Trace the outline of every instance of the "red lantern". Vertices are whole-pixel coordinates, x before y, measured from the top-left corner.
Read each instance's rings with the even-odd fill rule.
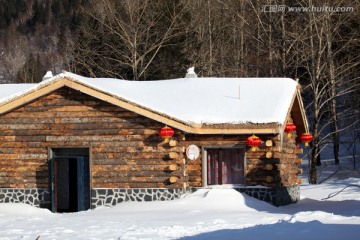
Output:
[[[164,142],[168,142],[170,138],[174,135],[174,130],[167,126],[166,126],[162,128],[161,128],[159,132],[159,136],[163,138],[166,141]]]
[[[261,141],[262,142],[260,138],[254,135],[253,135],[249,137],[248,137],[246,141],[246,144],[251,147],[252,151],[255,151],[257,147],[261,145]]]
[[[309,133],[303,133],[300,138],[301,141],[305,143],[305,146],[309,146],[309,141],[310,143],[313,139],[313,136]]]
[[[285,127],[285,130],[284,130],[287,134],[288,138],[292,137],[291,136],[291,133],[295,131],[296,129],[296,125],[295,125],[292,123],[288,122]]]

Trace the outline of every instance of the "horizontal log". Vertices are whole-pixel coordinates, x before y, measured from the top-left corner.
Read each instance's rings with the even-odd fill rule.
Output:
[[[302,159],[298,158],[297,157],[294,161],[295,164],[302,164]]]
[[[169,184],[168,184],[164,182],[160,182],[158,183],[129,183],[129,188],[169,188]]]
[[[273,141],[271,140],[266,140],[265,143],[266,146],[269,147],[273,146]]]
[[[187,164],[186,166],[186,170],[188,171],[197,170],[201,170],[201,165],[200,164],[194,165]]]
[[[169,176],[167,175],[159,177],[145,176],[126,176],[117,178],[101,177],[94,177],[93,180],[94,183],[140,183],[154,183],[152,184],[161,183],[159,182],[164,183],[168,180]]]
[[[247,152],[247,154],[246,154],[248,159],[255,159],[266,158],[266,152],[264,151],[259,151],[253,152],[250,148]]]
[[[52,124],[32,124],[26,123],[28,124],[0,124],[0,130],[2,129],[11,130],[15,130],[24,129],[29,130],[46,129],[50,129],[51,125]]]
[[[303,154],[303,148],[296,148],[294,152],[296,155],[300,155]]]
[[[273,170],[274,169],[274,165],[269,163],[265,165],[265,169],[271,171],[269,170]]]
[[[47,148],[32,148],[26,145],[28,144],[24,143],[23,146],[24,147],[4,147],[0,146],[0,154],[35,154],[33,153],[40,154],[47,154],[48,151]]]
[[[126,136],[46,136],[45,141],[50,142],[54,142],[58,141],[63,142],[82,141],[101,141],[125,141],[127,140]]]
[[[169,141],[169,146],[174,147],[177,145],[177,141],[172,139]]]
[[[92,144],[92,148],[94,152],[104,152],[104,151],[109,152],[113,152],[115,153],[120,151],[116,150],[119,149],[123,149],[123,147],[145,147],[143,141],[107,141],[105,142],[93,142]],[[148,146],[148,149],[153,148],[153,146]],[[122,150],[120,152],[124,152]]]
[[[292,148],[283,148],[283,150],[285,153],[292,154],[294,153],[294,149]]]
[[[275,152],[280,153],[282,152],[282,148],[279,144],[279,146],[275,146],[271,147],[271,151]]]
[[[200,175],[191,175],[189,174],[188,178],[188,182],[191,183],[201,183],[202,180]]]
[[[93,188],[130,188],[130,184],[128,183],[111,183],[99,182],[93,181]],[[148,185],[151,187],[155,187],[155,184],[151,183],[153,184]]]
[[[25,118],[30,119],[31,123],[40,123],[35,119],[48,119],[56,122],[61,124],[61,119],[68,118],[72,118],[72,119],[77,117],[81,118],[85,117],[92,118],[97,118],[96,122],[126,122],[125,118],[129,119],[134,118],[139,118],[140,115],[127,110],[125,111],[120,108],[116,106],[112,106],[112,108],[102,106],[96,109],[90,111],[64,112],[52,112],[44,111],[44,109],[38,108],[34,108],[32,112],[28,112],[23,109],[15,111],[10,112],[2,116],[1,119],[5,121],[0,121],[2,123],[13,123],[7,119],[14,119]],[[19,120],[14,123],[21,123],[25,121]],[[159,127],[162,126],[158,123]],[[155,121],[152,122],[155,123]]]
[[[266,176],[266,182],[267,182],[269,183],[274,182],[274,177],[272,176]]]
[[[162,182],[160,183],[96,183],[94,184],[94,188],[127,188],[125,189],[132,188],[172,188],[170,187],[174,185],[178,185],[176,183],[170,186],[171,185],[169,185]],[[177,186],[177,187],[174,188],[182,188]]]
[[[113,171],[156,171],[163,172],[168,170],[169,165],[163,164],[165,165],[158,165],[132,164],[129,164],[125,165],[93,165],[92,170],[95,172],[99,172],[104,171],[102,172]],[[172,165],[179,166],[176,164],[170,164]]]
[[[166,182],[166,181],[168,178],[168,176],[137,176],[131,176],[130,178],[130,182],[147,182],[151,183],[151,182],[155,183],[162,182]]]
[[[98,178],[110,178],[115,181],[124,182],[139,181],[143,181],[156,182],[161,176],[161,178],[165,177],[165,178],[169,177],[169,173],[168,173],[164,171],[150,171],[145,170],[141,171],[121,171],[101,172],[93,172],[93,178],[94,180]]]
[[[36,159],[40,161],[47,160],[47,154],[37,154],[24,153],[20,154],[0,154],[0,160],[10,160],[15,159],[20,160],[25,159],[23,160],[30,159]]]
[[[45,136],[16,136],[15,139],[15,141],[20,142],[44,142],[46,140]]]
[[[161,147],[151,146],[143,146],[144,142],[130,142],[132,146],[128,146],[128,144],[125,144],[121,142],[115,142],[114,141],[113,146],[110,141],[108,145],[103,143],[99,144],[93,144],[92,151],[95,153],[101,153],[105,152],[112,153],[137,152],[152,153],[167,153],[169,150],[165,148]],[[171,151],[173,151],[180,152],[182,148],[172,148]]]
[[[20,165],[16,164],[12,165],[8,164],[9,165],[0,165],[0,170],[2,175],[6,176],[8,172],[15,172],[19,173],[28,172],[40,175],[43,175],[43,172],[47,172],[48,168],[47,164],[45,167],[44,167],[40,165]]]
[[[67,125],[63,127],[58,127],[50,129],[46,129],[26,130],[26,128],[18,130],[12,130],[0,131],[0,136],[8,136],[12,135],[23,136],[72,136],[95,135],[115,135],[113,136],[124,135],[125,137],[132,138],[128,135],[132,135],[136,136],[136,139],[143,141],[151,135],[145,133],[145,131],[140,129],[136,130],[128,129],[130,130],[125,130],[116,128],[108,129],[92,127],[89,127],[92,129],[87,129],[83,128],[75,129],[75,127]],[[153,142],[157,144],[157,139],[154,138]],[[140,139],[139,136],[143,136]],[[58,139],[55,141],[59,141]]]
[[[131,160],[154,159],[165,159],[166,157],[166,153],[158,152],[134,152],[130,153],[126,152],[122,153],[108,153],[104,152],[106,153],[93,153],[93,158],[96,159],[120,159]],[[171,156],[175,156],[174,154]]]
[[[10,141],[14,142],[16,137],[14,136],[0,136],[0,140],[1,142]]]
[[[139,116],[135,118],[119,117],[106,117],[102,116],[96,117],[87,117],[82,116],[74,117],[74,116],[65,118],[61,114],[61,117],[53,116],[39,120],[35,120],[39,118],[37,113],[33,116],[27,113],[22,116],[18,116],[18,118],[10,118],[4,123],[0,124],[0,129],[47,129],[51,126],[51,129],[63,128],[86,129],[91,129],[91,127],[95,127],[98,129],[119,128],[120,129],[136,129],[141,130],[145,127],[149,134],[157,134],[157,133],[159,127],[156,123],[150,122],[147,118]]]
[[[120,171],[129,171],[133,169],[130,166],[126,165],[94,165],[92,167],[92,171],[95,172],[103,172]]]
[[[294,154],[284,153],[274,152],[274,158],[285,159],[295,159],[297,156]]]
[[[117,164],[124,165],[162,165],[166,166],[169,164],[169,160],[155,159],[125,159],[93,159],[93,165],[119,165]],[[180,164],[181,164],[181,162],[177,160],[172,160],[171,163]]]
[[[266,151],[266,158],[273,158],[274,155],[272,151],[268,151],[267,153]]]
[[[176,164],[171,164],[168,166],[168,170],[171,171],[175,171],[179,170],[179,166]]]
[[[168,156],[170,159],[174,159],[179,158],[180,155],[176,152],[170,152],[168,155]]]
[[[171,176],[169,179],[169,182],[172,183],[176,183],[179,179],[179,178],[175,176]]]

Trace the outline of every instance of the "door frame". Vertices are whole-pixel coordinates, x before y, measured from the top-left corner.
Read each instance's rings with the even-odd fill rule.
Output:
[[[202,165],[202,187],[210,187],[213,185],[209,185],[207,184],[208,178],[207,174],[208,175],[207,156],[207,149],[244,149],[244,186],[246,186],[246,168],[247,164],[246,159],[246,146],[244,145],[206,145],[208,146],[203,146],[201,147],[202,159],[201,157]]]
[[[89,146],[74,147],[72,146],[63,146],[47,147],[48,153],[48,161],[49,170],[48,172],[49,176],[49,180],[50,202],[50,209],[53,213],[54,211],[55,197],[53,193],[55,186],[52,184],[55,184],[52,178],[55,173],[54,173],[56,161],[55,162],[54,158],[69,158],[74,157],[72,158],[85,157],[83,156],[72,155],[68,156],[54,156],[54,149],[87,149],[88,153],[89,171],[89,198],[90,208],[88,209],[91,209],[91,192],[93,188],[92,164],[92,152],[91,145]]]

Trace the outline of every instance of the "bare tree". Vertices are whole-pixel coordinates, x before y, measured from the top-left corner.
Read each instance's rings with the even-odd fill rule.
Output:
[[[145,79],[150,72],[151,67],[160,52],[165,48],[175,44],[172,40],[182,34],[179,23],[184,9],[183,5],[167,1],[149,1],[151,0],[137,1],[128,0],[120,1],[103,0],[99,1],[92,1],[93,8],[84,8],[83,11],[89,18],[82,27],[80,37],[77,43],[77,51],[75,58],[78,66],[92,76],[109,76],[121,78],[130,78],[134,80]]]
[[[338,103],[348,94],[354,91],[359,85],[358,77],[352,77],[350,73],[360,65],[359,59],[356,57],[349,62],[341,61],[342,55],[351,49],[351,44],[359,33],[357,29],[353,29],[351,34],[344,34],[344,29],[350,23],[354,16],[352,13],[341,13],[329,11],[318,12],[314,11],[307,12],[307,19],[302,26],[303,30],[296,38],[298,49],[297,56],[299,60],[299,64],[298,68],[304,69],[304,76],[307,80],[305,83],[304,93],[308,96],[309,103],[308,108],[311,112],[310,118],[311,122],[313,137],[310,177],[309,182],[314,184],[317,180],[316,173],[316,165],[320,165],[320,154],[323,148],[331,143],[334,147],[334,152],[335,162],[339,163],[339,140],[341,131],[345,131],[349,126],[342,125],[341,129],[339,124],[341,113],[346,112],[344,107],[339,113]],[[299,1],[299,4],[310,7],[314,4],[311,0],[307,1]],[[322,4],[330,4],[326,0]]]

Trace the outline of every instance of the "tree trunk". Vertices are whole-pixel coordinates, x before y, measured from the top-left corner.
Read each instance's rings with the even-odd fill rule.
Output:
[[[339,131],[337,113],[337,109],[336,94],[337,96],[336,88],[335,71],[334,58],[332,48],[332,33],[331,24],[330,13],[327,13],[326,23],[325,27],[326,31],[325,37],[326,35],[327,53],[327,62],[329,66],[328,67],[328,73],[330,84],[330,97],[331,101],[330,106],[330,111],[332,120],[331,121],[332,128],[333,152],[336,165],[337,164],[339,164]]]

